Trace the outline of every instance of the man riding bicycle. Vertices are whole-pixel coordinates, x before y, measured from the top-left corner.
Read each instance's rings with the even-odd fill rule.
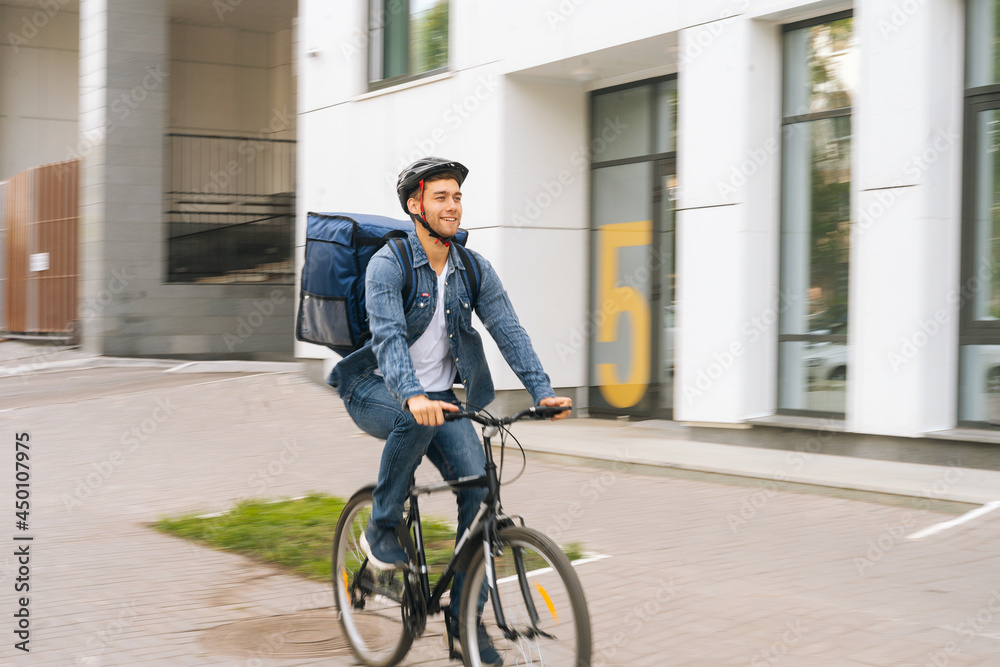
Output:
[[[372,514],[361,544],[372,565],[382,570],[405,566],[408,557],[396,537],[410,481],[425,454],[446,480],[482,475],[486,456],[469,420],[445,422],[443,413],[459,410],[452,385],[462,383],[470,409],[483,409],[496,397],[480,335],[472,328],[472,306],[497,344],[503,356],[538,405],[569,407],[572,399],[556,396],[526,333],[517,318],[507,294],[490,263],[470,249],[482,272],[479,292],[474,305],[466,287],[475,277],[463,280],[458,272],[468,270],[452,245],[462,219],[462,186],[469,169],[457,162],[427,156],[401,171],[395,187],[401,206],[416,224],[408,235],[417,300],[407,312],[403,306],[404,270],[387,245],[372,257],[366,272],[366,294],[371,340],[335,365],[328,382],[338,390],[352,419],[364,431],[385,441],[376,488]],[[487,491],[481,487],[458,490],[458,536],[470,525]],[[463,573],[455,574],[446,621],[452,636],[457,637],[459,604]],[[502,660],[488,640],[479,644],[483,664],[502,664]],[[568,417],[568,409],[552,419]]]

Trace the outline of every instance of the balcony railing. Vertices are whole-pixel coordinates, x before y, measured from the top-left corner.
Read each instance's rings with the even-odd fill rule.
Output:
[[[166,281],[190,283],[292,283],[294,279],[295,142],[290,140],[187,134],[169,134],[170,176],[167,194],[168,256]]]

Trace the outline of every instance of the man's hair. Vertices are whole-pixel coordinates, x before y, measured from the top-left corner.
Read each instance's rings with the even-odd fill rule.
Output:
[[[428,184],[441,180],[454,180],[458,183],[461,183],[461,179],[457,171],[451,170],[450,169],[433,173],[424,179],[425,191]],[[420,189],[419,186],[413,189],[408,195],[408,199],[415,199],[419,201]]]

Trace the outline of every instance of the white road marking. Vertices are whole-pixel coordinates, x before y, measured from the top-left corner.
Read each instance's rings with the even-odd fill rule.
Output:
[[[600,554],[594,556],[571,561],[573,567],[580,565],[605,559],[612,556]],[[539,576],[551,572],[553,568],[547,567],[530,571],[526,573],[527,577]],[[497,580],[496,584],[498,585],[517,580],[517,575],[513,575]]]
[[[992,501],[976,509],[970,511],[955,519],[935,524],[912,534],[907,536],[907,539],[916,540],[927,537],[972,520],[978,517],[1000,508],[1000,501]]]

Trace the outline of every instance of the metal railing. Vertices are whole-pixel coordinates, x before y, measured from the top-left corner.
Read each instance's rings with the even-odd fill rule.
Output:
[[[170,163],[167,199],[167,282],[224,283],[264,282],[290,284],[294,281],[294,232],[295,142],[290,140],[191,134],[168,134]]]

